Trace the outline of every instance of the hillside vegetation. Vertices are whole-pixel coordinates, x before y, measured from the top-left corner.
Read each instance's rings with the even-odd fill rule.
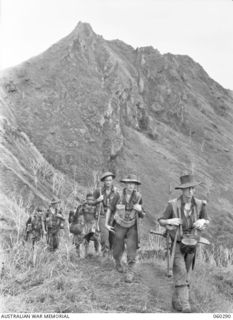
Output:
[[[41,312],[170,312],[171,281],[165,276],[164,244],[149,235],[149,229],[156,228],[158,216],[162,213],[168,200],[178,195],[174,188],[179,182],[179,176],[185,170],[191,170],[202,183],[197,192],[197,197],[208,200],[208,210],[211,222],[205,237],[211,240],[211,248],[200,252],[192,296],[194,311],[207,312],[232,312],[233,208],[233,148],[233,95],[208,76],[202,67],[188,56],[163,54],[151,47],[133,48],[119,40],[107,41],[93,31],[90,25],[80,22],[72,33],[55,44],[44,53],[0,74],[0,224],[1,256],[4,266],[1,271],[2,311],[7,312],[19,312],[24,311]],[[82,200],[86,192],[95,188],[99,176],[103,170],[111,170],[117,175],[116,184],[120,188],[119,180],[127,173],[136,173],[142,182],[141,190],[147,214],[142,224],[142,243],[135,284],[126,284],[113,268],[113,260],[102,264],[99,258],[91,256],[86,260],[76,258],[67,227],[63,232],[62,246],[54,255],[47,253],[43,241],[33,254],[29,244],[23,242],[23,228],[28,216],[37,205],[47,206],[52,197],[60,198],[65,217],[76,204],[76,197]]]
[[[18,132],[25,134],[47,162],[68,179],[74,180],[81,186],[88,187],[93,185],[96,172],[108,169],[115,171],[118,180],[128,171],[137,173],[142,181],[142,193],[148,213],[146,231],[154,219],[162,212],[168,199],[177,196],[173,188],[179,181],[179,177],[183,170],[192,170],[203,184],[199,189],[199,196],[208,200],[210,217],[213,222],[210,226],[210,236],[219,243],[232,248],[233,218],[232,214],[233,170],[232,166],[233,154],[232,146],[233,138],[233,102],[232,93],[222,87],[209,76],[200,65],[187,56],[167,54],[161,55],[157,49],[146,47],[135,49],[119,40],[107,41],[95,34],[90,25],[80,22],[72,33],[55,44],[45,52],[16,67],[2,72],[0,77],[1,103],[7,111],[6,119],[12,123]],[[17,157],[18,148],[16,139],[13,144],[6,141],[4,145],[6,154],[12,153]],[[39,195],[46,194],[44,183],[38,183]],[[67,194],[61,190],[59,197],[66,199]],[[24,156],[29,160],[31,155],[24,151]],[[22,158],[21,165],[25,166],[27,162]]]

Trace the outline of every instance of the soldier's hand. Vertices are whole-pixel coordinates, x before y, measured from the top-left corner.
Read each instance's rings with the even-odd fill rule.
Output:
[[[102,202],[104,198],[103,195],[100,195],[99,198],[96,199],[97,202]]]
[[[179,218],[171,218],[173,219],[168,219],[167,221],[169,225],[180,226],[178,225],[182,224],[182,220]]]
[[[47,233],[48,232],[44,230],[44,234],[46,235]]]
[[[135,204],[133,208],[135,208],[133,209],[139,212],[143,211],[142,210],[142,206],[139,204]]]
[[[193,224],[196,229],[200,230],[204,230],[207,226],[206,220],[204,219],[199,219]]]
[[[115,233],[115,229],[111,226],[109,225],[105,225],[105,228],[110,232],[111,232]]]

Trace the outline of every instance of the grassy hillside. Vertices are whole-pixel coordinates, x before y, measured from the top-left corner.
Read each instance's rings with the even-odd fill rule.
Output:
[[[149,47],[135,49],[119,40],[107,41],[95,34],[88,24],[79,23],[73,32],[40,55],[14,68],[5,71],[0,75],[1,102],[8,111],[5,118],[14,124],[13,136],[9,142],[4,142],[4,176],[14,185],[11,174],[15,170],[33,192],[45,198],[56,191],[61,198],[66,199],[70,191],[58,189],[69,181],[74,186],[74,179],[80,188],[91,188],[94,184],[96,173],[109,169],[115,171],[118,181],[126,172],[133,171],[138,174],[143,184],[141,189],[148,214],[145,225],[146,232],[163,210],[168,199],[177,196],[173,188],[179,181],[180,174],[185,170],[192,170],[203,184],[198,190],[198,197],[207,199],[209,214],[212,221],[208,234],[215,241],[228,247],[232,247],[233,215],[232,185],[233,171],[232,165],[233,155],[232,143],[233,139],[233,103],[232,94],[210,78],[203,68],[189,57],[169,54],[161,55],[157,49]],[[21,140],[23,133],[42,155],[27,153],[31,148]],[[48,166],[55,168],[56,175],[47,173]],[[41,169],[46,177],[37,181]],[[12,157],[8,165],[7,157],[10,153]],[[26,167],[26,172],[21,169]]]

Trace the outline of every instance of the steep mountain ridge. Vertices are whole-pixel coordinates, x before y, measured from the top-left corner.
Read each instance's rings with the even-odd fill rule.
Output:
[[[233,218],[232,214],[233,202],[231,195],[233,191],[232,147],[233,135],[233,100],[231,92],[212,80],[200,65],[187,56],[167,54],[162,55],[159,51],[151,47],[139,48],[135,49],[119,40],[107,41],[95,34],[90,25],[85,23],[79,23],[73,32],[40,55],[20,65],[6,71],[1,75],[0,82],[4,104],[10,107],[15,116],[17,125],[28,137],[50,164],[86,188],[93,184],[94,173],[106,169],[111,169],[120,177],[130,170],[137,173],[143,182],[142,189],[145,205],[149,213],[144,225],[146,231],[163,209],[168,198],[178,195],[172,188],[178,183],[180,173],[186,169],[192,169],[200,180],[204,182],[200,189],[200,197],[208,198],[210,215],[213,222],[209,232],[218,240],[232,246]]]

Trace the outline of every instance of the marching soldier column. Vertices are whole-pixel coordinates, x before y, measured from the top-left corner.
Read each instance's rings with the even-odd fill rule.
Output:
[[[69,214],[69,229],[73,236],[73,240],[78,256],[80,256],[80,245],[84,244],[86,258],[90,241],[94,241],[95,254],[99,254],[101,245],[103,261],[110,257],[110,252],[112,252],[115,263],[116,270],[122,274],[126,270],[125,282],[132,282],[134,278],[136,257],[140,239],[139,220],[145,216],[145,212],[142,206],[142,195],[137,189],[141,183],[136,175],[130,174],[120,181],[125,186],[120,193],[113,184],[115,176],[112,172],[105,172],[100,179],[104,185],[93,192],[87,194],[85,202],[78,205],[76,209]],[[160,225],[166,228],[165,233],[161,234],[167,238],[168,275],[173,274],[174,282],[174,287],[172,299],[172,306],[176,311],[191,312],[190,299],[191,272],[194,268],[197,247],[198,243],[208,244],[208,240],[201,237],[201,233],[209,223],[206,208],[206,201],[198,199],[194,196],[196,187],[201,183],[194,180],[194,176],[189,173],[180,177],[180,184],[175,189],[181,190],[181,195],[177,198],[169,201],[165,211],[158,220]],[[41,207],[36,208],[26,223],[26,241],[31,234],[32,246],[46,235],[48,249],[53,252],[59,247],[60,230],[63,226],[64,218],[62,211],[59,207],[60,201],[53,199],[48,209],[43,216]],[[121,260],[125,250],[127,255],[127,269],[125,270]],[[169,244],[170,240],[172,244],[170,253]],[[158,234],[155,230],[150,232]]]

